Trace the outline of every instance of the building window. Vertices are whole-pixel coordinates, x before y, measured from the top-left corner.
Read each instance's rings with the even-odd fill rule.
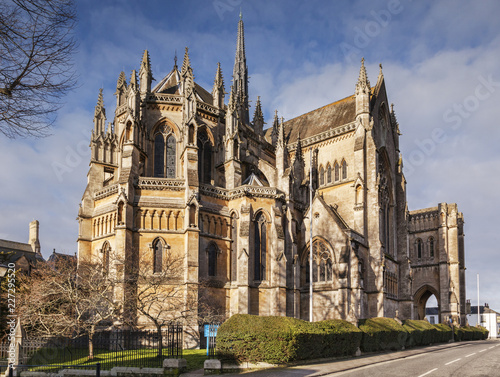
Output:
[[[430,316],[429,319],[429,323],[431,324],[435,324],[435,318],[434,316]]]
[[[330,164],[328,164],[327,169],[327,183],[331,183],[332,179],[332,169]]]
[[[164,247],[163,244],[160,239],[156,239],[153,243],[153,272],[156,273],[161,273],[162,271],[163,255],[163,251]]]
[[[170,134],[165,137],[164,133],[159,133],[155,136],[154,143],[154,176],[164,178],[176,178],[176,139],[174,135]]]
[[[324,185],[325,181],[324,172],[325,174],[323,166],[321,166],[320,169],[319,173],[320,185]]]
[[[361,185],[358,185],[356,188],[356,204],[359,205],[363,203],[363,190]]]
[[[421,239],[418,239],[416,243],[417,253],[417,258],[420,259],[422,258],[423,244]]]
[[[215,244],[211,243],[208,248],[208,275],[212,277],[215,277],[217,272],[217,249]]]
[[[429,253],[430,257],[434,257],[434,238],[432,237],[430,237],[428,241],[429,245]]]
[[[320,282],[328,282],[333,280],[333,265],[331,255],[331,253],[324,241],[318,240],[313,241],[313,283]],[[305,264],[306,271],[305,272],[305,284],[309,283],[310,272],[309,271],[309,251],[307,254],[307,260]]]
[[[343,160],[342,165],[342,180],[347,179],[347,164],[345,160]]]
[[[340,171],[339,166],[337,162],[335,162],[334,167],[335,180],[336,182],[339,181],[340,177]]]
[[[199,179],[201,183],[206,183],[210,184],[212,179],[212,146],[205,130],[199,133],[198,142],[198,173]]]
[[[238,233],[237,232],[237,221],[236,216],[234,213],[231,217],[231,280],[233,281],[237,281],[237,246],[238,242],[237,237]]]
[[[262,280],[266,280],[266,269],[267,247],[267,237],[266,220],[264,215],[261,211],[257,216],[255,220],[254,231],[254,238],[255,236],[254,245],[254,280],[260,281]]]

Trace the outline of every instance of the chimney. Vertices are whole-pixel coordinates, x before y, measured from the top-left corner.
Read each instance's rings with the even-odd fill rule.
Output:
[[[39,230],[39,223],[36,219],[30,223],[29,228],[29,244],[31,245],[33,252],[40,254]]]

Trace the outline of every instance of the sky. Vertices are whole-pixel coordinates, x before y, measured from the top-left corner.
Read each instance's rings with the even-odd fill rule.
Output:
[[[78,224],[76,220],[79,204],[85,188],[90,158],[90,132],[99,89],[103,88],[107,121],[111,123],[116,101],[114,94],[119,73],[123,70],[129,82],[132,69],[138,70],[145,48],[150,52],[153,75],[157,83],[171,70],[177,55],[180,65],[187,45],[196,82],[211,92],[218,61],[221,65],[227,92],[230,85],[235,52],[237,25],[241,11],[245,25],[245,38],[252,115],[257,96],[261,97],[265,120],[270,127],[275,109],[286,120],[353,94],[363,56],[370,82],[375,85],[381,63],[389,99],[392,103],[401,129],[400,146],[404,161],[409,210],[432,207],[442,202],[457,203],[465,219],[465,236],[467,297],[477,304],[476,275],[480,275],[480,301],[500,312],[500,291],[497,277],[500,272],[497,189],[500,185],[500,113],[500,1],[452,1],[370,0],[338,1],[316,0],[196,0],[102,1],[77,0],[79,23],[74,33],[80,46],[74,60],[80,86],[67,96],[50,136],[42,139],[0,139],[0,159],[3,163],[0,184],[0,239],[28,242],[28,223],[34,219],[40,220],[40,239],[43,255],[47,258],[53,250],[74,255],[77,249]]]

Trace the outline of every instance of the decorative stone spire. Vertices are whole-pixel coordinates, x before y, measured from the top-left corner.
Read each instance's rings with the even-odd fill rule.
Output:
[[[220,65],[220,63],[217,63],[217,69],[215,77],[214,82],[212,93],[213,99],[213,105],[221,109],[224,105],[225,90],[223,77]]]
[[[261,107],[260,96],[258,96],[253,119],[253,126],[256,133],[260,135],[263,133],[264,119],[264,118]]]
[[[391,124],[392,128],[396,131],[398,135],[401,135],[399,127],[399,123],[398,123],[394,109],[394,105],[395,104],[391,103],[391,114],[390,112]]]
[[[278,128],[277,147],[281,147],[284,148],[286,144],[284,129],[284,119],[285,118],[281,117],[280,122]]]
[[[126,88],[127,90],[126,76],[124,72],[122,71],[119,76],[117,83],[116,92],[114,93],[117,99],[117,106],[116,104],[117,110],[116,108],[117,111],[119,107],[125,103],[126,99]]]
[[[233,87],[236,97],[236,102],[240,120],[246,124],[250,123],[249,122],[248,88],[248,69],[246,63],[244,35],[244,25],[240,14],[240,19],[238,24],[237,43],[235,61],[233,72]]]
[[[129,87],[130,88],[133,90],[137,90],[137,75],[136,70],[132,70],[130,82]]]
[[[193,71],[191,67],[190,62],[188,51],[188,49],[186,46],[184,55],[183,64],[181,70],[181,75],[183,79],[184,83],[184,85],[183,89],[185,93],[186,96],[189,95],[194,88],[194,78]]]
[[[275,147],[277,143],[279,126],[278,112],[279,111],[275,110],[275,113],[272,126],[271,138],[273,147],[274,145]]]
[[[189,58],[188,47],[185,47],[185,52],[183,62],[183,64],[181,68],[181,75],[185,75],[187,73],[188,69],[191,69],[190,60]]]
[[[105,129],[105,122],[106,118],[104,105],[103,98],[103,90],[102,87],[99,91],[99,93],[96,108],[95,106],[94,121],[94,125],[95,135],[96,137],[101,134],[104,133]]]
[[[303,155],[301,142],[300,133],[299,133],[296,146],[295,159],[295,161],[303,162]]]
[[[149,54],[147,50],[145,50],[142,60],[139,72],[140,84],[140,89],[141,93],[147,93],[151,91],[151,83],[153,79],[151,69],[150,59]]]
[[[364,57],[361,61],[361,66],[358,80],[355,91],[356,101],[356,116],[364,114],[369,114],[370,96],[371,87],[367,76],[366,69],[364,63]]]

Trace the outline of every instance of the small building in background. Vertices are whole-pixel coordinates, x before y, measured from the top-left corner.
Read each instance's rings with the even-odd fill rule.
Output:
[[[17,270],[29,275],[32,269],[36,267],[37,263],[42,262],[46,262],[42,256],[39,239],[39,222],[35,220],[29,224],[29,243],[24,243],[13,241],[0,239],[0,263],[6,265],[10,263],[14,263]]]
[[[500,313],[497,312],[489,308],[489,304],[485,303],[484,305],[479,307],[480,308],[479,312],[480,314],[479,325],[485,327],[489,332],[489,338],[497,338],[499,335],[499,327]],[[467,321],[470,326],[474,326],[478,325],[478,306],[471,306],[470,314],[467,314]]]
[[[427,307],[425,313],[425,319],[431,324],[438,324],[439,322],[439,308],[437,307]]]

